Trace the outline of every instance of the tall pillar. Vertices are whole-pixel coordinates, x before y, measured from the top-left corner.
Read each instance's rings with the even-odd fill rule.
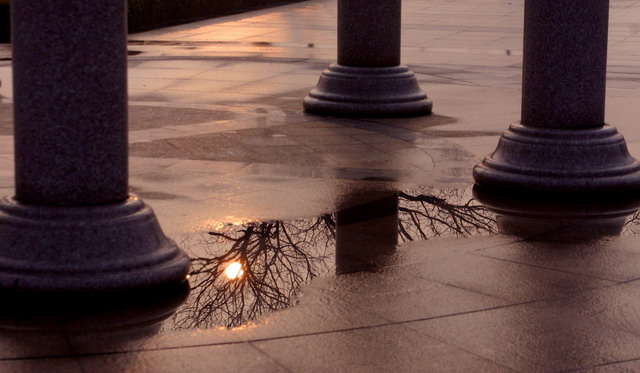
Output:
[[[474,168],[474,177],[478,185],[486,188],[554,192],[583,193],[613,191],[623,192],[640,189],[640,163],[629,155],[624,138],[615,128],[604,123],[608,18],[609,0],[526,0],[525,5],[522,114],[521,122],[512,125],[502,136],[495,152]]]
[[[164,236],[152,211],[139,199],[128,194],[127,148],[126,35],[126,0],[73,0],[61,2],[53,0],[12,0],[15,132],[15,162],[16,196],[0,201],[0,287],[30,290],[83,291],[143,287],[183,281],[188,273],[189,259],[173,242]]]
[[[369,115],[402,116],[427,114],[431,112],[432,104],[420,87],[414,74],[406,66],[400,65],[401,29],[401,0],[338,0],[338,61],[323,72],[317,85],[304,100],[304,108],[311,113],[340,116]]]

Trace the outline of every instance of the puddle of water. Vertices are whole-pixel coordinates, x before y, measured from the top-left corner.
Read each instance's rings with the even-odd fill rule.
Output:
[[[630,235],[640,233],[640,216],[637,211],[640,204],[637,200],[599,202],[589,201],[539,201],[521,200],[493,195],[478,189],[435,189],[431,187],[417,187],[410,190],[394,190],[390,183],[379,189],[352,191],[339,202],[335,212],[311,218],[287,220],[253,221],[219,224],[215,230],[182,236],[179,243],[192,257],[192,271],[188,288],[171,291],[172,297],[160,296],[156,293],[130,297],[123,302],[110,302],[108,297],[94,306],[88,307],[93,301],[81,299],[82,308],[50,312],[41,298],[38,310],[47,308],[47,316],[31,318],[29,314],[4,311],[0,316],[0,329],[25,332],[62,331],[66,333],[104,332],[140,336],[197,328],[236,327],[267,313],[293,306],[301,286],[316,277],[361,271],[375,271],[387,264],[398,245],[415,240],[427,240],[439,237],[466,237],[504,233],[530,240],[586,241],[624,234]],[[60,302],[51,298],[51,304]]]
[[[300,286],[318,276],[364,271],[376,271],[394,251],[399,244],[416,240],[428,240],[437,237],[467,237],[500,233],[536,240],[559,241],[586,241],[623,234],[634,234],[639,230],[638,201],[611,202],[577,201],[536,201],[511,199],[472,189],[434,189],[427,186],[409,190],[369,190],[353,192],[341,202],[337,212],[309,219],[264,221],[225,226],[215,231],[184,237],[181,244],[192,256],[193,271],[191,277],[192,293],[188,300],[164,326],[164,331],[219,326],[236,327],[265,313],[291,307],[294,303]]]
[[[389,253],[393,253],[399,243],[436,237],[464,237],[497,233],[493,215],[475,202],[471,190],[448,189],[441,190],[425,187],[407,191],[387,190],[369,190],[353,192],[341,201],[338,211],[313,218],[284,221],[280,220],[221,225],[218,230],[181,237],[179,243],[192,257],[192,271],[190,279],[192,292],[188,300],[164,326],[164,330],[174,330],[220,326],[232,327],[238,326],[263,314],[292,306],[298,293],[300,286],[319,276],[360,271],[375,271]]]

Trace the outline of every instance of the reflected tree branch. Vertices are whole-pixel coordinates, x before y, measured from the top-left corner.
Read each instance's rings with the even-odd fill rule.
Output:
[[[476,202],[468,190],[451,189],[435,190],[431,188],[423,188],[422,193],[410,192],[399,192],[400,203],[399,234],[402,241],[424,240],[431,237],[448,236],[463,237],[481,234],[495,234],[497,230],[494,215]]]
[[[333,256],[333,234],[335,223],[329,214],[310,221],[300,220],[288,222],[278,221],[248,224],[221,232],[210,232],[202,237],[199,247],[203,248],[206,255],[192,256],[192,299],[174,316],[174,326],[179,329],[225,325],[229,327],[239,325],[263,313],[288,307],[295,296],[300,285],[328,269],[327,260]],[[230,279],[224,274],[228,265],[235,262],[242,264],[244,274],[234,279]]]
[[[622,234],[627,235],[636,235],[640,233],[640,211],[637,211],[627,220],[623,228]]]

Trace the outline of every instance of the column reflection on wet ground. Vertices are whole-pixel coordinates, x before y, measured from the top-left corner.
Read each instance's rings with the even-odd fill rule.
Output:
[[[637,211],[640,206],[640,198],[631,198],[623,196],[616,198],[601,199],[582,197],[558,199],[553,199],[549,196],[538,198],[531,196],[527,198],[519,198],[513,195],[495,194],[477,186],[474,189],[474,195],[486,208],[495,213],[499,233],[523,237],[529,240],[578,242],[600,239],[609,236],[616,236],[622,234],[625,224],[631,225],[637,218]]]
[[[397,191],[368,191],[357,193],[348,199],[357,201],[356,206],[339,209],[336,214],[336,270],[337,274],[375,270],[379,262],[384,260],[384,255],[392,253],[398,244],[398,201],[399,197]]]
[[[393,252],[397,243],[446,236],[462,237],[496,233],[492,213],[475,203],[470,190],[447,189],[441,190],[425,187],[402,192],[386,188],[360,190],[347,195],[336,208],[338,212],[313,218],[284,221],[280,220],[229,225],[197,237],[189,237],[182,241],[182,246],[189,251],[192,258],[192,293],[189,299],[168,324],[166,328],[183,329],[221,326],[234,327],[265,313],[289,307],[294,303],[301,285],[316,277],[334,272],[375,271],[377,267],[384,264],[386,255]]]
[[[5,350],[9,347],[16,360],[20,360],[20,355],[42,360],[45,367],[48,358],[87,354],[98,354],[142,348],[162,331],[163,322],[172,316],[185,301],[189,294],[189,284],[185,282],[178,285],[123,291],[97,295],[93,294],[51,294],[47,295],[39,294],[0,292],[4,304],[0,311],[0,344]]]

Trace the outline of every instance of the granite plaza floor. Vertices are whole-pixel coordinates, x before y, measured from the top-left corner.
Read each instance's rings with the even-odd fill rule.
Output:
[[[336,0],[313,0],[129,35],[130,145],[130,189],[153,207],[165,232],[194,257],[190,298],[135,311],[119,310],[106,322],[99,318],[71,319],[54,329],[5,316],[0,317],[0,372],[456,372],[640,372],[640,230],[635,209],[619,205],[610,215],[548,228],[541,219],[525,220],[528,228],[542,221],[542,230],[518,236],[499,233],[494,215],[473,198],[471,167],[494,150],[501,133],[520,116],[523,0],[404,0],[402,62],[410,66],[435,105],[432,116],[398,119],[344,119],[307,115],[302,110],[302,99],[315,85],[322,70],[336,59]],[[631,154],[640,158],[640,0],[611,0],[606,119],[625,136]],[[0,43],[0,195],[13,194],[11,46]],[[334,246],[371,250],[391,235],[399,236],[400,245],[372,270],[336,275]],[[389,229],[389,216],[377,216],[352,230],[350,243],[335,237],[336,213],[389,199],[399,204],[399,230]],[[222,280],[224,266],[243,253],[247,272],[238,280]],[[596,239],[588,234],[609,229],[617,233]]]

